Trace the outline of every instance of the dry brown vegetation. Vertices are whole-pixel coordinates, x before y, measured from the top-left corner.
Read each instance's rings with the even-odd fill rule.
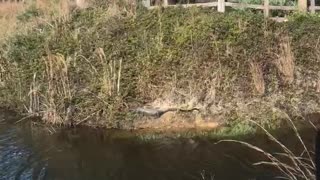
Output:
[[[25,24],[18,26],[19,21],[17,20],[17,16],[21,15],[27,10],[35,6],[43,15],[37,19],[33,20],[33,24],[35,23],[37,24],[43,21],[50,21],[60,16],[65,16],[70,14],[72,10],[77,9],[75,8],[82,9],[87,7],[94,1],[86,0],[60,0],[56,1],[48,0],[37,0],[33,1],[31,0],[27,0],[24,2],[14,2],[8,1],[0,3],[0,40],[4,39],[8,36],[15,34],[16,30],[22,31],[26,31],[29,26]]]
[[[68,59],[66,59],[61,55],[55,55],[49,54],[49,56],[43,59],[45,66],[46,81],[48,82],[46,87],[47,91],[43,96],[45,101],[41,105],[44,112],[43,117],[44,115],[44,120],[48,123],[57,124],[61,124],[65,121],[68,121],[68,118],[70,118],[72,112],[68,109],[71,107],[67,107],[67,104],[64,104],[65,100],[72,99],[73,92],[70,86],[69,79],[68,71],[70,65]],[[61,111],[63,113],[57,113]]]
[[[280,52],[279,56],[275,61],[275,63],[279,71],[282,75],[281,78],[282,76],[283,81],[289,84],[291,84],[294,80],[294,67],[295,69],[294,56],[291,48],[290,41],[290,40],[288,36],[285,36],[281,38],[280,48]]]
[[[4,39],[6,36],[10,35],[16,30],[17,26],[17,21],[16,16],[24,11],[26,7],[24,4],[20,3],[5,2],[0,4],[0,41]]]
[[[251,64],[250,62],[250,71],[252,76],[253,82],[253,84],[258,95],[263,95],[265,92],[265,83],[263,75],[263,72],[260,65],[257,63],[252,62]]]

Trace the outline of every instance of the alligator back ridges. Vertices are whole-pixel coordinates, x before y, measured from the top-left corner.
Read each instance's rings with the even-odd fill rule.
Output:
[[[164,114],[168,112],[174,111],[187,112],[191,112],[196,110],[197,111],[201,111],[197,108],[186,109],[176,108],[169,108],[160,110],[160,109],[143,108],[138,108],[134,110],[134,112],[139,113],[150,116],[160,117]]]

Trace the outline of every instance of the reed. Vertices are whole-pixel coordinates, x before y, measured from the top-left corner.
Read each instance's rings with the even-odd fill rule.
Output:
[[[70,102],[73,98],[73,94],[69,79],[68,68],[69,70],[69,61],[64,56],[60,55],[53,55],[51,54],[47,57],[42,59],[45,66],[45,75],[44,73],[46,83],[43,84],[47,90],[47,92],[43,94],[43,106],[42,110],[43,116],[45,121],[52,124],[57,124],[68,123],[70,119],[69,119],[71,111],[70,112],[71,104]]]
[[[247,147],[265,156],[268,160],[255,163],[253,165],[261,165],[270,166],[276,168],[281,172],[282,176],[279,178],[294,180],[315,180],[315,163],[312,156],[313,152],[311,149],[308,149],[296,126],[291,118],[287,114],[287,119],[299,143],[303,150],[303,152],[299,154],[296,153],[281,142],[265,128],[256,122],[251,120],[248,121],[260,128],[267,136],[276,146],[280,147],[281,152],[275,153],[268,152],[252,144],[246,142],[235,140],[222,140],[217,143],[227,142],[232,143],[236,143]]]
[[[100,62],[103,67],[102,84],[102,91],[108,95],[109,96],[116,96],[120,95],[121,74],[122,72],[122,59],[118,60],[113,59],[107,60],[106,56],[103,49],[101,48],[100,47],[97,51],[97,53],[99,57]]]

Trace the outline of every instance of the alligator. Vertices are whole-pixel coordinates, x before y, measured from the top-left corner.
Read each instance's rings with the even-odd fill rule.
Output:
[[[134,112],[141,113],[145,115],[157,117],[159,118],[160,117],[164,114],[168,112],[174,111],[187,112],[191,112],[197,110],[195,111],[200,111],[200,109],[198,108],[191,108],[187,109],[177,108],[158,109],[142,108],[138,108],[134,110]]]

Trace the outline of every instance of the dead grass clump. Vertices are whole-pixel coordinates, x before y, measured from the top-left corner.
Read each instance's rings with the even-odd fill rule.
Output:
[[[252,77],[254,88],[257,94],[259,95],[263,95],[265,92],[265,83],[263,75],[263,72],[260,65],[257,63],[251,62],[250,65],[250,70]]]
[[[49,54],[49,56],[43,59],[45,66],[45,74],[46,80],[45,78],[46,83],[45,83],[47,91],[43,96],[44,100],[43,106],[43,116],[45,121],[52,124],[60,124],[68,122],[70,115],[71,111],[69,109],[73,107],[67,105],[66,102],[70,103],[73,94],[69,80],[69,61],[64,56],[60,55],[55,55]]]
[[[103,49],[101,48],[99,48],[97,52],[100,62],[103,67],[102,85],[101,86],[102,92],[103,92],[109,96],[115,96],[120,95],[120,88],[122,69],[122,59],[121,59],[117,61],[113,59],[108,62],[107,61],[106,56]]]
[[[281,74],[282,79],[285,83],[290,84],[294,81],[294,72],[295,66],[294,59],[294,55],[291,48],[290,41],[288,36],[283,36],[285,37],[282,37],[280,45],[280,54],[276,60],[275,59],[275,64],[277,68]]]

